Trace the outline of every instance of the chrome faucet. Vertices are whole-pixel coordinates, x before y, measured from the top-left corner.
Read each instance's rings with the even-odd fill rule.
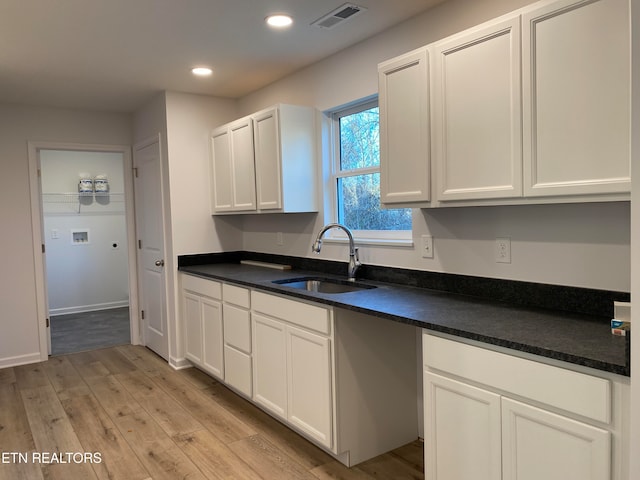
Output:
[[[348,237],[350,251],[349,255],[348,280],[351,281],[355,281],[356,270],[361,266],[358,256],[358,248],[355,247],[353,235],[347,227],[338,223],[331,223],[324,226],[318,234],[316,239],[312,246],[312,251],[316,253],[320,253],[322,244],[322,237],[328,230],[336,228],[343,230]]]

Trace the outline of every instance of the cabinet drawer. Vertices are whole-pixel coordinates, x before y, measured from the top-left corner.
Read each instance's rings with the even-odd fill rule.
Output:
[[[246,308],[250,308],[250,291],[249,289],[227,284],[223,284],[222,288],[223,292],[223,300],[228,303],[230,303]]]
[[[252,304],[254,310],[305,328],[319,332],[328,335],[332,332],[330,323],[331,313],[330,309],[309,304],[259,292],[252,291]]]
[[[423,357],[425,366],[486,385],[496,389],[533,400],[602,422],[609,423],[611,419],[611,385],[609,380],[549,365],[438,337],[423,333]]]
[[[195,276],[186,274],[182,274],[182,288],[197,294],[207,296],[216,299],[222,299],[221,288],[221,283],[216,281],[210,280]]]
[[[249,311],[227,304],[223,304],[224,340],[225,344],[233,346],[247,353],[251,353],[251,332]]]
[[[225,372],[225,382],[248,397],[252,396],[252,377],[251,356],[237,350],[232,347],[225,345],[224,350]]]

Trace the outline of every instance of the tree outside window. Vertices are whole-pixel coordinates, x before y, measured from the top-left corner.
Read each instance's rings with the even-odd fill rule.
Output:
[[[338,144],[335,173],[337,196],[337,221],[344,224],[352,230],[369,231],[412,230],[411,209],[381,209],[380,204],[380,154],[379,131],[379,111],[377,103],[370,103],[336,113],[334,117],[336,123]]]

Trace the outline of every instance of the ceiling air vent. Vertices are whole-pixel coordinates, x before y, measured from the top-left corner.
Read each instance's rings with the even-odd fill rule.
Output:
[[[331,29],[343,22],[356,16],[366,10],[364,7],[361,7],[354,4],[346,3],[315,21],[311,25],[326,29]]]

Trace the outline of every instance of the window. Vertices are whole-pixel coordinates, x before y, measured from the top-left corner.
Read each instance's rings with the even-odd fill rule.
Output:
[[[379,112],[377,101],[365,103],[334,113],[333,117],[335,129],[335,149],[332,180],[334,190],[335,206],[335,218],[356,233],[359,238],[387,238],[394,239],[409,238],[412,226],[411,209],[381,209],[380,204],[380,155],[379,132]]]

